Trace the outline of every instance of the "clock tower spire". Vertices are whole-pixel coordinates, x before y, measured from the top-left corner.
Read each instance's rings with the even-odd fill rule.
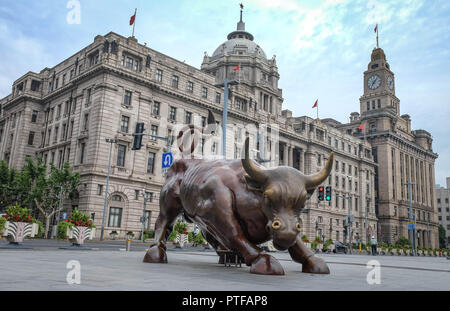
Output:
[[[361,115],[373,114],[375,111],[379,111],[387,109],[391,110],[398,116],[400,116],[400,111],[399,100],[395,95],[395,86],[394,73],[390,70],[390,66],[386,58],[385,52],[380,48],[378,47],[373,49],[368,67],[364,74],[364,93],[360,100],[360,111]],[[375,31],[379,32],[376,26]]]

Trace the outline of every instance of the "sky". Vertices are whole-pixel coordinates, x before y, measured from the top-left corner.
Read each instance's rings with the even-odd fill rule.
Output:
[[[245,29],[254,35],[255,41],[270,59],[275,54],[280,75],[279,87],[283,89],[284,109],[292,110],[294,116],[308,115],[315,118],[314,101],[319,98],[319,118],[335,118],[342,123],[347,123],[351,112],[359,111],[359,99],[363,94],[363,73],[367,68],[372,50],[376,44],[374,26],[379,23],[379,42],[395,75],[396,95],[400,100],[401,114],[410,114],[413,129],[425,129],[433,135],[433,151],[439,154],[436,164],[436,183],[445,186],[445,176],[450,176],[450,132],[447,124],[450,114],[450,0],[243,0]],[[132,30],[128,22],[137,7],[135,35],[139,42],[199,69],[205,52],[211,55],[217,47],[226,41],[227,34],[235,30],[239,17],[239,0],[197,0],[39,0],[0,0],[0,99],[9,94],[13,82],[28,71],[38,72],[46,67],[52,67],[91,43],[96,35],[104,35],[111,31],[130,37]]]

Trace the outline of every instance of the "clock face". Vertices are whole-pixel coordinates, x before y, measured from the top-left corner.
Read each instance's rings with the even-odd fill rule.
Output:
[[[373,75],[367,79],[367,85],[369,88],[370,89],[374,90],[378,88],[381,84],[381,78],[377,75]]]
[[[387,79],[387,83],[390,90],[393,90],[394,88],[394,81],[392,77],[390,75]]]

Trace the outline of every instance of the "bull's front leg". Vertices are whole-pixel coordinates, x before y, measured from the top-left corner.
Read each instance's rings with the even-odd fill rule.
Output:
[[[162,197],[160,208],[160,213],[157,219],[155,226],[155,239],[156,243],[149,248],[144,257],[143,261],[149,263],[167,263],[166,247],[165,243],[170,234],[169,230],[171,225],[182,210],[182,207],[177,198],[170,194],[165,193]]]
[[[242,229],[233,212],[232,204],[233,200],[231,191],[225,187],[219,182],[213,182],[204,186],[215,191],[207,191],[209,199],[205,200],[201,209],[200,208],[201,217],[215,238],[228,248],[237,251],[244,259],[247,266],[251,266],[250,273],[270,275],[284,275],[284,271],[277,259],[265,253],[259,248],[252,243],[248,241]],[[205,188],[201,189],[206,192]]]
[[[296,244],[288,249],[291,256],[294,261],[302,264],[302,272],[306,273],[321,274],[329,274],[330,270],[324,260],[314,255],[314,253],[303,244],[299,237],[297,237]]]

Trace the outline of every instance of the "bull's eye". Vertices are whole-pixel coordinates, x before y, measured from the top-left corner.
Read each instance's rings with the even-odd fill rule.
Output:
[[[272,224],[272,228],[275,230],[277,230],[281,228],[281,222],[279,220],[275,220]]]
[[[296,226],[297,231],[301,232],[299,231],[301,231],[301,226],[298,222]]]

